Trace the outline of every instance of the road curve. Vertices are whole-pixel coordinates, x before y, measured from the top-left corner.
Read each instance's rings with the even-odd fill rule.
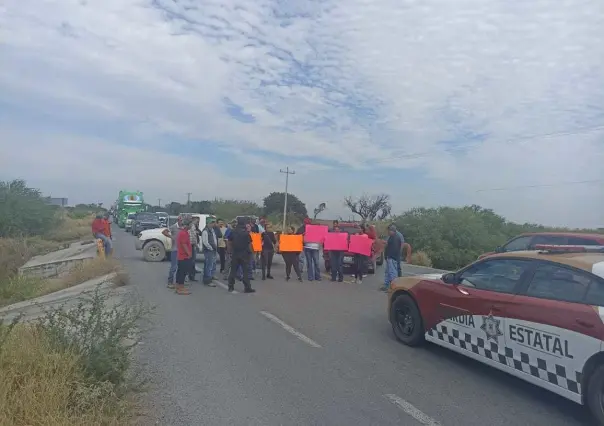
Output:
[[[203,288],[198,284],[193,285],[191,296],[178,296],[165,288],[168,263],[146,263],[135,249],[133,237],[116,229],[115,252],[131,275],[133,291],[156,308],[150,326],[142,332],[143,340],[136,353],[139,367],[150,383],[143,407],[146,415],[141,424],[180,425],[375,425],[510,426],[529,425],[568,426],[589,424],[589,418],[581,407],[550,393],[451,352],[431,345],[416,349],[405,347],[394,340],[387,320],[385,295],[377,291],[380,276],[369,279],[361,286],[350,283],[284,281],[283,264],[277,264],[273,273],[275,280],[253,281],[257,294],[228,294],[225,288]]]

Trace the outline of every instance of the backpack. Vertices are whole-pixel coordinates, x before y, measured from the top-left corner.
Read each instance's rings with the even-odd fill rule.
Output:
[[[232,242],[233,252],[241,253],[250,251],[250,236],[248,232],[242,229],[235,229],[232,233]]]

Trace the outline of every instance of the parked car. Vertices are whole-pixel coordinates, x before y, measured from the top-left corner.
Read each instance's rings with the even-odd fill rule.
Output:
[[[158,216],[160,223],[161,226],[166,227],[168,226],[169,216],[170,215],[166,212],[156,212]]]
[[[540,232],[538,233],[524,233],[513,238],[502,246],[498,246],[495,251],[482,254],[479,258],[480,259],[495,253],[503,253],[516,251],[529,250],[533,249],[537,245],[541,244],[560,245],[604,245],[604,234],[569,233],[559,232]]]
[[[136,213],[129,213],[125,222],[125,228],[124,228],[126,232],[131,232],[132,228],[132,224],[134,219],[136,215]]]
[[[479,260],[456,272],[394,279],[388,294],[388,315],[395,337],[406,346],[417,346],[426,341],[437,344],[541,387],[590,408],[599,424],[604,424],[604,273],[604,246],[572,246],[536,245],[538,250],[497,253]]]
[[[162,232],[168,228],[166,227],[158,227],[152,229],[144,230],[139,233],[135,242],[135,246],[136,250],[142,251],[144,260],[151,262],[160,262],[165,260],[169,260],[172,247],[171,238],[166,237]],[[201,226],[203,227],[208,217],[216,218],[214,215],[204,214],[192,214],[193,217],[199,217]],[[203,254],[198,252],[198,257],[203,258]],[[177,216],[172,218],[176,220]]]
[[[367,269],[369,273],[374,274],[378,266],[382,265],[384,261],[384,255],[383,250],[375,254],[369,259]],[[360,233],[360,228],[359,224],[351,222],[339,222],[340,232],[346,232],[350,235]],[[343,268],[351,267],[354,263],[354,253],[345,252],[343,255]],[[329,273],[331,269],[330,262],[329,251],[323,250],[323,255],[325,270]]]
[[[133,235],[137,235],[139,232],[150,229],[158,228],[162,227],[157,213],[145,212],[138,212],[135,216],[132,222],[132,229],[131,231]]]

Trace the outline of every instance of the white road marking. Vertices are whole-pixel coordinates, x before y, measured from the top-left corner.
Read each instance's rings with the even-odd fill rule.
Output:
[[[410,403],[394,394],[386,394],[385,397],[391,402],[403,410],[404,412],[412,417],[420,423],[427,426],[441,426],[441,424],[421,411]]]
[[[214,282],[220,287],[226,290],[228,290],[228,286],[225,284],[219,281],[215,280]],[[239,293],[235,290],[233,290],[232,294],[236,294]]]
[[[296,337],[300,340],[315,348],[321,348],[321,346],[317,343],[308,337],[294,329],[294,328],[290,326],[274,315],[268,312],[264,311],[260,311],[260,315],[261,314],[273,322],[281,326],[282,328]]]

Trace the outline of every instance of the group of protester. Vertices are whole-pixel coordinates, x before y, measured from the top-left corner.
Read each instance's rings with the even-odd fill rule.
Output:
[[[251,285],[259,262],[262,274],[262,280],[273,279],[271,272],[274,254],[278,251],[278,238],[264,218],[257,221],[241,218],[226,225],[224,220],[207,217],[204,229],[200,229],[199,219],[189,214],[181,214],[174,225],[163,231],[165,236],[172,239],[171,263],[168,278],[168,288],[174,288],[178,294],[191,294],[185,286],[185,280],[196,281],[196,253],[203,252],[203,285],[215,287],[216,264],[220,262],[220,272],[224,280],[228,280],[228,291],[233,292],[236,279],[243,283],[245,293],[255,293]],[[285,264],[286,280],[290,280],[293,269],[299,281],[303,282],[302,275],[306,263],[308,281],[321,281],[320,264],[321,243],[305,242],[302,252],[281,252]],[[381,290],[386,291],[394,278],[402,275],[401,263],[404,238],[394,225],[390,225],[388,239],[384,247],[385,275],[384,285]],[[344,278],[343,269],[344,251],[329,251],[331,271],[331,281],[342,282]],[[355,253],[353,266],[355,282],[360,283],[366,274],[370,257]],[[358,233],[374,240],[377,240],[376,227],[360,225]],[[300,228],[290,227],[284,232],[287,234],[305,235],[306,226],[312,223],[309,217]],[[261,251],[255,253],[253,249],[251,233],[261,234]],[[340,232],[339,222],[334,220],[331,232]]]

